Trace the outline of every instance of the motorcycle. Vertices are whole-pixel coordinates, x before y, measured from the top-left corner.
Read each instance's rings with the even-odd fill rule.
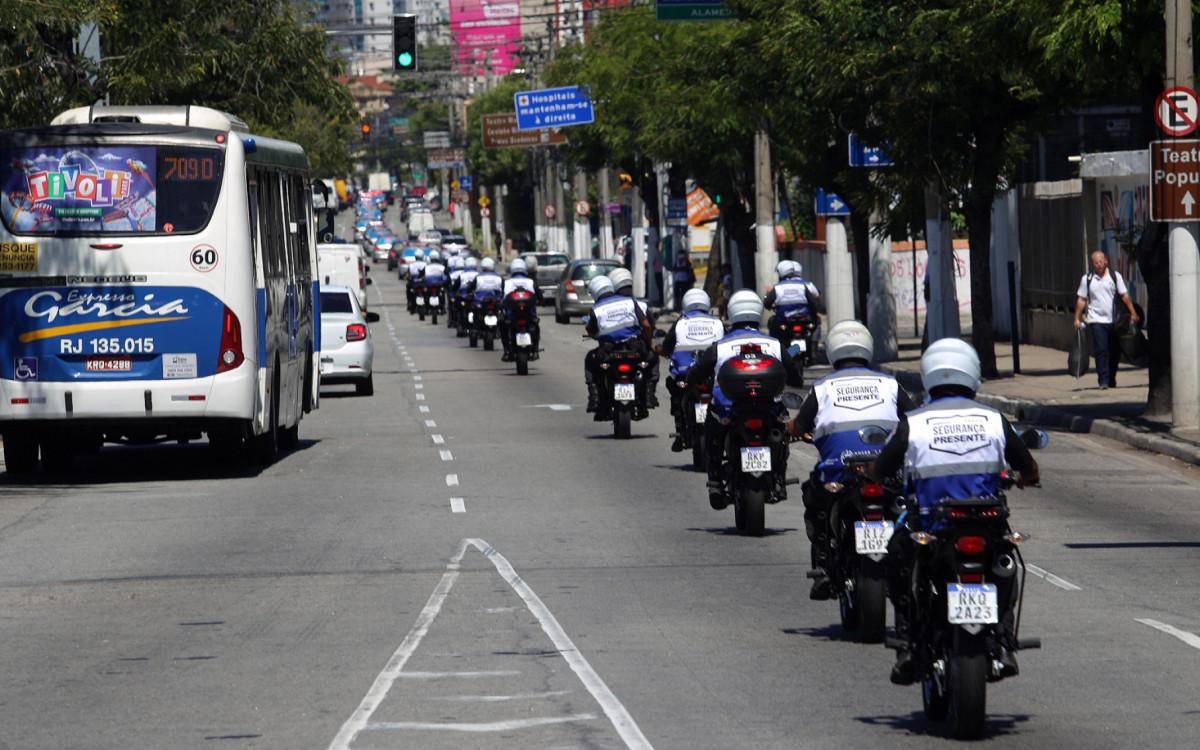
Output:
[[[611,351],[606,360],[600,366],[602,373],[602,382],[598,385],[612,395],[612,417],[614,428],[614,437],[618,439],[629,439],[631,432],[631,422],[637,419],[638,404],[645,404],[645,381],[643,374],[646,364],[640,352],[631,347],[618,347]]]
[[[888,543],[894,531],[896,522],[905,505],[901,478],[878,484],[866,477],[864,469],[878,454],[873,451],[843,459],[844,473],[842,481],[821,484],[816,472],[811,476],[808,492],[825,492],[832,496],[828,517],[814,544],[826,551],[825,572],[829,578],[831,591],[839,601],[841,626],[848,632],[858,632],[863,643],[883,643],[886,632],[886,574],[885,561]],[[883,445],[888,432],[875,424],[859,428],[859,436],[866,445]],[[808,572],[809,579],[823,575],[819,569]]]
[[[949,717],[954,737],[964,740],[980,738],[986,723],[986,685],[1017,674],[1014,661],[1005,662],[1003,653],[1041,647],[1039,638],[1018,638],[1026,567],[1018,546],[1030,536],[1010,529],[1007,501],[1002,492],[994,496],[944,500],[934,508],[933,518],[942,526],[940,532],[910,532],[917,551],[910,580],[911,623],[915,665],[922,689],[925,716],[935,722]],[[1021,436],[1029,443],[1028,433],[1037,433],[1038,447],[1045,444],[1045,433],[1032,430]],[[902,648],[904,642],[888,639],[889,648]],[[1012,487],[1011,479],[1004,480],[1002,488]]]
[[[538,321],[536,317],[536,298],[534,294],[522,289],[509,294],[504,301],[504,307],[509,316],[509,332],[510,336],[509,347],[515,361],[517,375],[527,375],[529,360],[538,358],[538,353],[534,345],[534,336],[538,329]]]
[[[463,296],[463,292],[453,292],[449,298],[448,317],[448,326],[455,329],[456,338],[462,338],[468,336],[468,330],[470,303],[470,298]]]
[[[801,315],[788,318],[779,318],[776,324],[778,328],[777,336],[780,341],[781,346],[791,357],[800,375],[801,383],[791,383],[795,387],[801,387],[803,383],[803,371],[806,366],[811,367],[815,362],[815,335],[818,322],[815,315]]]
[[[472,324],[469,330],[469,345],[474,348],[481,337],[483,341],[483,349],[491,352],[494,348],[494,343],[499,331],[500,301],[498,297],[488,295],[476,301],[470,314]]]
[[[442,297],[443,286],[441,282],[425,282],[425,304],[424,311],[430,316],[432,325],[437,325],[439,312],[443,310],[443,295]],[[419,319],[424,320],[424,315]]]
[[[732,417],[726,434],[724,476],[719,489],[734,508],[736,529],[752,536],[762,536],[765,530],[765,505],[779,502],[787,497],[780,493],[776,479],[784,470],[789,440],[779,410],[777,399],[783,395],[786,373],[783,363],[776,358],[748,347],[722,365],[717,375],[718,385],[732,403]],[[798,483],[798,479],[789,479],[786,484]]]
[[[427,302],[425,285],[423,281],[417,280],[413,282],[414,300],[415,311],[418,316],[419,321],[424,321],[427,313]]]
[[[694,471],[704,471],[706,466],[705,423],[709,406],[712,400],[711,383],[706,382],[700,384],[686,385],[679,399],[679,404],[675,415],[676,433],[669,434],[671,438],[680,437],[685,450],[691,450]]]

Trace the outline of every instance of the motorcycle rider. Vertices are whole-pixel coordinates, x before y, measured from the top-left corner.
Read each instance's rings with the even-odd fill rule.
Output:
[[[541,302],[541,296],[534,279],[528,274],[526,262],[518,258],[509,263],[509,278],[505,280],[502,290],[502,298],[507,300],[510,294],[522,290],[535,294],[535,305],[529,309],[532,319],[532,351],[530,359],[538,359],[538,354],[540,335],[536,305]],[[511,313],[506,304],[499,323],[500,335],[504,350],[502,361],[513,361],[514,355],[510,339]]]
[[[632,298],[642,311],[653,329],[656,320],[650,311],[648,303],[643,300],[634,297],[632,273],[626,268],[616,268],[608,273],[608,277],[612,281],[616,295]],[[659,404],[656,392],[658,383],[660,379],[659,364],[660,360],[656,350],[653,346],[646,356],[646,365],[643,371],[646,386],[647,402],[648,408],[657,408]]]
[[[890,431],[896,426],[900,414],[916,408],[915,402],[891,375],[868,369],[874,350],[873,337],[862,323],[852,320],[844,320],[831,327],[826,340],[827,353],[835,371],[814,382],[809,393],[788,428],[789,436],[811,439],[820,456],[809,480],[802,485],[806,530],[812,546],[812,565],[815,570],[826,571],[828,550],[829,516],[835,497],[825,490],[824,483],[844,481],[843,459],[849,455],[875,453],[879,448],[862,442],[858,429],[867,424],[876,425]],[[809,599],[826,600],[830,598],[830,582],[827,574],[814,579]]]
[[[894,605],[896,637],[909,644],[899,649],[890,677],[893,684],[906,685],[915,681],[909,590],[916,544],[911,540],[909,531],[939,531],[932,512],[941,499],[997,495],[1006,462],[1020,474],[1015,486],[1036,485],[1040,479],[1038,464],[1006,418],[997,410],[972,400],[981,382],[980,360],[971,345],[955,337],[936,340],[921,357],[921,379],[931,399],[926,405],[899,417],[899,423],[868,472],[875,480],[891,475],[907,464],[909,491],[916,496],[919,508],[916,519],[905,513],[889,543],[887,558],[889,595]],[[1012,632],[1017,587],[1012,586],[1007,601],[1000,601],[1001,622]],[[1015,654],[1003,648],[999,657],[1005,677],[1017,674]]]
[[[821,296],[814,283],[801,278],[802,266],[796,261],[782,260],[776,266],[779,281],[763,299],[765,309],[772,309],[776,312],[768,321],[768,333],[783,341],[782,331],[783,321],[796,318],[811,317],[815,326],[819,324],[817,309],[821,301]],[[814,352],[807,351],[806,360],[811,361]]]
[[[687,376],[701,351],[724,336],[725,328],[721,319],[710,313],[711,302],[707,294],[701,289],[690,289],[683,296],[683,313],[672,325],[662,343],[655,347],[656,353],[669,357],[669,375],[665,384],[671,399],[671,414],[676,417],[677,433],[671,448],[675,453],[683,450],[683,432],[685,428],[687,415],[682,415],[682,398]]]
[[[431,250],[427,255],[427,261],[422,270],[421,277],[426,286],[427,295],[429,291],[429,287],[433,285],[444,285],[446,273],[446,267],[442,262],[441,254],[436,250]],[[445,304],[445,290],[443,289],[439,299],[437,306],[440,310]],[[427,296],[427,303],[430,301]]]
[[[759,330],[764,310],[763,303],[754,291],[743,289],[733,294],[727,307],[731,330],[719,340],[707,346],[687,375],[688,385],[712,380],[712,399],[705,424],[707,447],[707,469],[710,506],[718,511],[728,506],[723,490],[725,439],[733,415],[731,401],[722,392],[715,378],[721,366],[748,346],[757,347],[764,354],[780,360],[785,368],[789,379],[798,375],[796,368],[790,357],[784,356],[779,341]],[[781,457],[782,464],[775,473],[775,498],[786,499],[785,479],[787,455],[787,445],[785,441]],[[777,417],[782,421],[786,419],[787,411],[780,402],[777,406]]]
[[[425,251],[421,248],[417,248],[414,253],[413,259],[410,263],[406,264],[406,291],[408,307],[408,312],[415,313],[416,311],[415,296],[415,285],[422,278],[423,270],[426,264],[425,257]]]
[[[503,289],[504,279],[499,273],[495,272],[495,260],[489,256],[481,260],[479,264],[479,271],[469,285],[468,291],[476,304],[486,296],[500,297]]]
[[[603,381],[600,368],[616,346],[630,346],[644,357],[651,351],[653,328],[641,308],[632,298],[615,294],[611,279],[604,275],[597,275],[588,282],[588,290],[594,301],[585,326],[586,335],[599,340],[599,345],[585,355],[585,380],[588,390],[587,412],[594,412],[594,421],[604,421],[612,418],[612,394],[599,387]],[[643,419],[649,415],[644,403],[638,403],[635,419]]]

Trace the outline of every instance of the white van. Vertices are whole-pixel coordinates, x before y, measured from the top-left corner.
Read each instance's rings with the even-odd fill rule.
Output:
[[[408,235],[410,239],[417,239],[424,231],[434,230],[435,226],[432,213],[427,210],[414,210],[410,212],[408,222]]]
[[[317,247],[319,276],[321,285],[339,285],[346,286],[354,290],[360,306],[365,313],[367,309],[366,285],[371,282],[367,275],[367,266],[364,262],[362,250],[357,244],[341,243],[319,243]]]

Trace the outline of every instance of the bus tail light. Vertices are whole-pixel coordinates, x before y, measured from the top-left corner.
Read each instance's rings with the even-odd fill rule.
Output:
[[[221,334],[220,353],[216,372],[220,373],[235,369],[244,362],[243,344],[240,323],[237,317],[229,308],[225,306]]]

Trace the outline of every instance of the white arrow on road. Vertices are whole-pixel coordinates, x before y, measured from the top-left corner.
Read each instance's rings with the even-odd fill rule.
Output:
[[[1184,206],[1186,215],[1191,216],[1193,212],[1193,207],[1196,201],[1189,189],[1181,200],[1182,205]]]

